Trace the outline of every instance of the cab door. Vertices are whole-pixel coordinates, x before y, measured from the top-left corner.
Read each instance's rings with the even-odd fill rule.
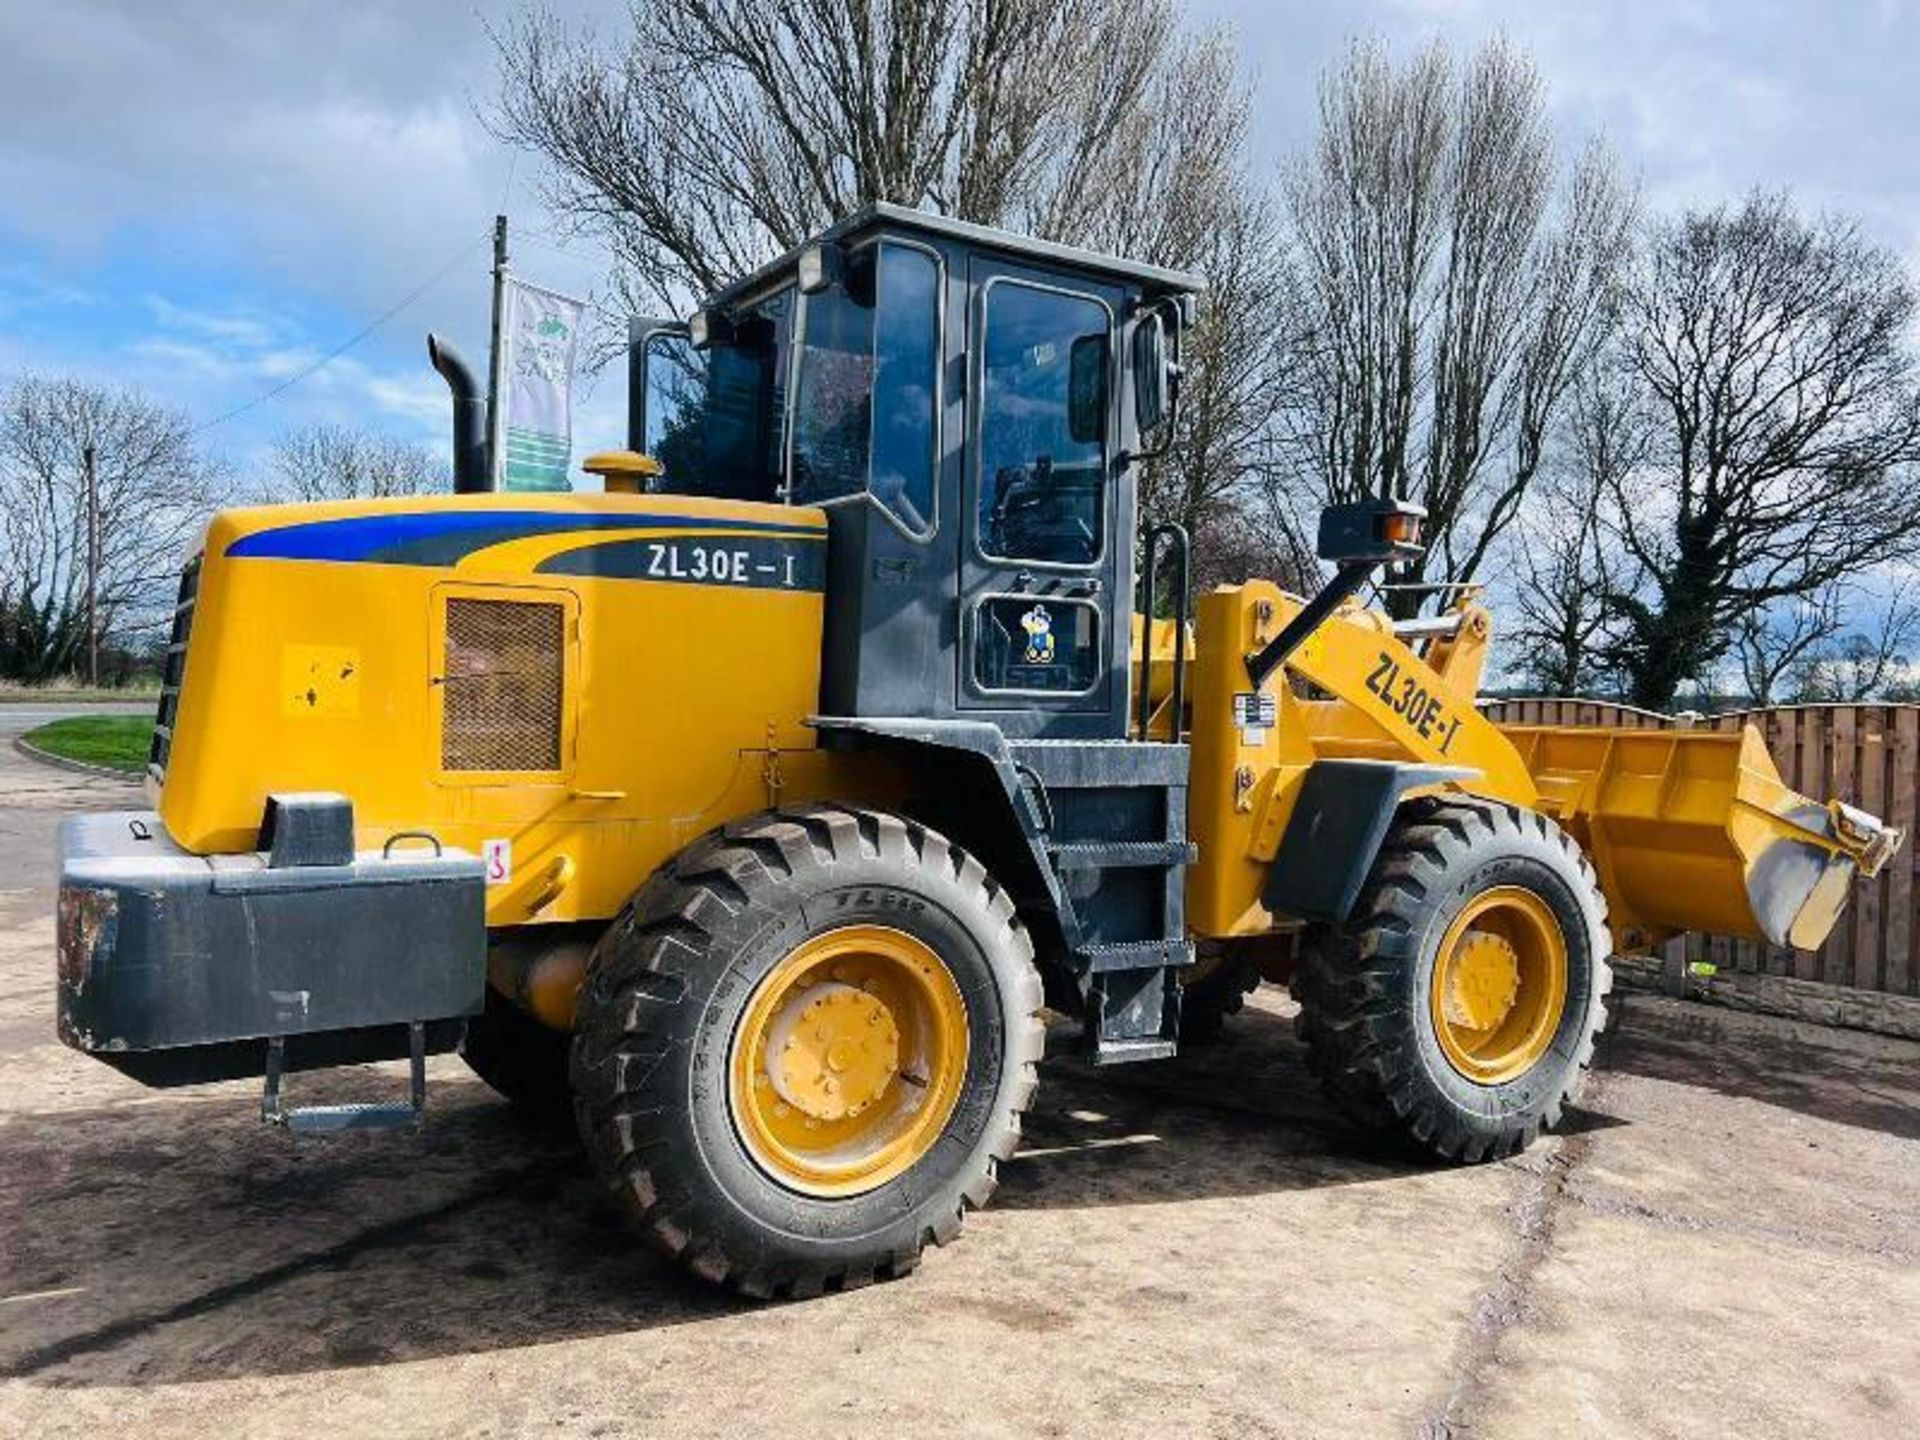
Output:
[[[969,261],[968,443],[963,475],[958,692],[961,708],[1031,716],[1002,722],[1011,734],[1102,734],[1107,726],[1085,719],[1113,714],[1117,682],[1112,658],[1116,559],[1126,548],[1115,481],[1117,336],[1123,296],[1119,288],[974,256]]]

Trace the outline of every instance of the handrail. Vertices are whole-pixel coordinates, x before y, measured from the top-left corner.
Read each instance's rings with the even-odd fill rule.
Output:
[[[1172,557],[1176,564],[1175,627],[1173,670],[1169,700],[1171,719],[1170,738],[1177,742],[1181,734],[1184,706],[1184,678],[1191,589],[1190,540],[1186,528],[1174,522],[1164,522],[1152,528],[1146,537],[1140,605],[1142,618],[1140,676],[1137,703],[1138,739],[1150,739],[1152,710],[1153,623],[1158,584],[1158,563],[1163,539],[1172,541]]]

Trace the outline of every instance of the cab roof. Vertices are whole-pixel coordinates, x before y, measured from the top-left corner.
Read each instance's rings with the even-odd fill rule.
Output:
[[[800,253],[812,244],[858,239],[871,232],[885,231],[959,243],[970,248],[1022,261],[1084,271],[1137,284],[1151,296],[1200,293],[1207,285],[1198,274],[1148,264],[884,202],[875,202],[840,220],[805,242],[709,296],[704,307],[717,309],[766,292],[772,282],[795,271]]]

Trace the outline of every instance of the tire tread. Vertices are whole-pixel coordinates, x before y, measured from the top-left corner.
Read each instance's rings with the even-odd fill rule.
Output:
[[[1364,1129],[1396,1133],[1438,1159],[1468,1163],[1508,1157],[1560,1123],[1567,1103],[1578,1099],[1591,1066],[1595,1039],[1606,1020],[1604,998],[1611,988],[1606,908],[1592,865],[1572,837],[1541,813],[1485,800],[1450,797],[1412,802],[1388,838],[1346,925],[1311,925],[1304,939],[1291,990],[1300,1007],[1295,1031],[1307,1049],[1307,1064],[1336,1108]],[[1405,976],[1420,961],[1416,937],[1434,902],[1435,886],[1494,842],[1517,837],[1543,842],[1557,857],[1565,881],[1582,897],[1592,918],[1592,1000],[1572,1060],[1535,1115],[1523,1115],[1492,1133],[1472,1127],[1421,1077],[1405,1026]]]
[[[595,954],[580,1009],[570,1063],[576,1118],[588,1150],[630,1221],[660,1249],[702,1277],[756,1297],[803,1296],[911,1273],[927,1244],[944,1244],[958,1234],[966,1209],[984,1207],[997,1185],[997,1164],[1011,1157],[1020,1140],[1020,1118],[1034,1094],[1044,1042],[1041,986],[1029,938],[1007,894],[978,862],[936,832],[890,812],[854,806],[821,805],[771,811],[711,832],[666,864],[636,893]],[[888,860],[906,871],[942,872],[971,892],[1021,960],[1005,1042],[1018,1065],[1005,1101],[995,1111],[974,1172],[961,1180],[961,1202],[920,1229],[915,1244],[834,1265],[811,1265],[733,1255],[688,1188],[674,1178],[678,1158],[661,1122],[674,1100],[664,1017],[695,991],[694,975],[716,933],[716,908],[728,917],[772,900],[804,873],[858,858]]]

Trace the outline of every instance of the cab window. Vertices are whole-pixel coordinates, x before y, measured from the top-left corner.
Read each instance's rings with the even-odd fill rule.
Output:
[[[873,412],[874,339],[875,325],[871,251],[850,267],[843,285],[806,297],[801,358],[794,414],[794,440],[790,492],[795,503],[814,504],[862,492],[866,487],[867,460]]]
[[[1103,549],[1107,444],[1109,312],[1098,300],[1009,280],[995,280],[986,291],[980,426],[977,534],[981,548],[989,558],[1079,566],[1096,563]]]
[[[989,595],[976,608],[977,633],[974,648],[974,684],[982,691],[1039,694],[1083,694],[1099,680],[1101,658],[1098,608],[1084,601],[1028,595]]]
[[[867,492],[916,537],[931,533],[934,520],[934,487],[938,461],[938,369],[940,349],[938,267],[932,256],[912,247],[885,243],[853,253],[842,285],[806,298],[803,347],[795,408],[791,498],[809,505]]]
[[[789,287],[729,317],[728,336],[699,353],[679,337],[662,335],[649,340],[645,353],[646,443],[665,471],[655,488],[664,493],[753,500],[776,499],[781,471],[787,366],[791,338],[793,295]]]
[[[875,408],[870,489],[877,500],[915,534],[930,533],[934,526],[938,444],[940,334],[939,265],[929,253],[886,243],[881,249],[878,283],[880,322],[875,352]]]
[[[677,478],[698,476],[705,471],[705,416],[707,369],[705,357],[682,335],[661,332],[645,341],[645,452],[659,462],[667,475]]]

